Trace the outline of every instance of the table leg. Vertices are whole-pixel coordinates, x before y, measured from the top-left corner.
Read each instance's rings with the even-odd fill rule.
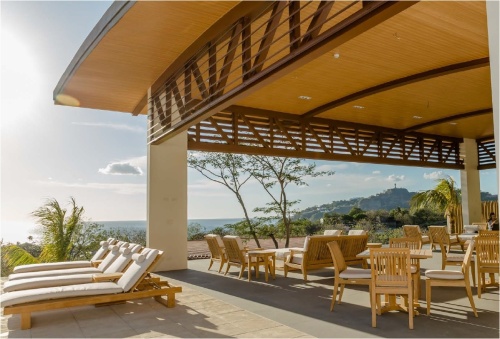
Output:
[[[276,264],[275,266],[276,258],[274,254],[272,256],[272,275],[274,280],[275,278],[275,270]]]
[[[265,281],[268,282],[268,278],[269,262],[268,257],[266,254],[264,257],[265,274]]]
[[[251,281],[251,259],[252,259],[250,255],[248,257],[248,281]]]

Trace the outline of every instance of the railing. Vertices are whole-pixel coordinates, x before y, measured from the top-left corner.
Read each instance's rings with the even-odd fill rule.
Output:
[[[478,149],[478,170],[485,169],[496,168],[496,159],[495,140],[493,135],[489,137],[476,140]]]

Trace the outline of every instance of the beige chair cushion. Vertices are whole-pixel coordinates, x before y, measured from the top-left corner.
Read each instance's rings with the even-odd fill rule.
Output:
[[[304,241],[303,251],[307,251],[309,246],[310,238],[311,237],[307,236],[306,237]]]
[[[359,268],[347,267],[344,271],[340,273],[339,277],[346,279],[370,279],[371,277],[371,270],[369,269],[363,269]]]
[[[427,278],[436,279],[457,280],[465,279],[463,273],[458,271],[444,270],[428,270],[424,273]]]
[[[417,272],[417,266],[415,265],[411,265],[410,268],[411,273],[413,274]]]
[[[283,261],[287,259],[287,258],[290,254],[290,249],[288,248],[284,248],[280,249],[277,249],[275,253],[275,258],[278,260],[283,260]]]
[[[340,235],[342,231],[340,230],[325,230],[323,235],[327,235],[336,236]]]
[[[296,264],[301,265],[303,261],[303,255],[301,254],[294,254],[290,262]]]
[[[430,240],[429,236],[425,235],[423,235],[421,236],[422,242],[429,242]]]
[[[349,230],[348,235],[365,235],[366,233],[366,231],[364,230]]]

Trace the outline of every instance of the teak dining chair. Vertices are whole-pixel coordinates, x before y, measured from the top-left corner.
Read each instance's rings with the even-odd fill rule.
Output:
[[[208,269],[209,271],[215,261],[220,262],[220,266],[218,272],[220,273],[224,265],[227,261],[224,245],[222,240],[220,236],[216,234],[208,234],[204,237],[207,243],[211,254],[210,263]]]
[[[500,245],[499,238],[491,235],[485,236],[481,235],[476,238],[476,252],[478,272],[478,298],[481,298],[481,295],[485,288],[486,284],[485,276],[488,272],[490,276],[490,285],[495,285],[495,273],[500,275]]]
[[[363,285],[368,285],[370,292],[371,273],[371,269],[364,269],[349,267],[347,266],[340,248],[336,240],[328,243],[326,243],[331,253],[334,264],[335,275],[334,280],[334,287],[330,311],[333,311],[339,287],[340,285],[340,291],[338,300],[338,304],[341,304],[342,295],[346,284]]]
[[[419,236],[414,238],[408,237],[402,238],[389,238],[389,248],[409,248],[410,250],[415,249],[422,249],[422,243]],[[418,298],[420,295],[420,259],[410,259],[411,265],[411,272],[414,285],[416,288],[417,294],[413,297]]]
[[[381,302],[381,294],[394,295],[408,295],[409,328],[413,330],[413,319],[414,315],[413,298],[413,290],[411,273],[410,252],[410,248],[379,248],[370,250],[371,274],[371,299],[372,327],[376,327],[376,313],[381,314],[382,307]]]
[[[447,229],[446,231],[446,226],[429,226],[428,229],[432,244],[440,242],[445,246],[447,252],[449,252],[452,246],[460,246],[461,250],[464,251],[464,243],[461,243],[459,239],[457,234],[448,234]]]
[[[426,293],[427,311],[427,315],[430,315],[431,299],[431,286],[446,286],[465,287],[467,295],[476,318],[478,316],[472,295],[469,277],[469,269],[474,245],[474,241],[472,241],[465,254],[461,267],[461,271],[441,270],[428,270],[425,272],[426,280]]]

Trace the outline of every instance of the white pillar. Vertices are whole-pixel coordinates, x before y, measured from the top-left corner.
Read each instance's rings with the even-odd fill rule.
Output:
[[[474,222],[481,222],[482,220],[481,200],[480,191],[480,183],[479,170],[477,169],[478,163],[478,153],[476,140],[472,139],[464,139],[464,142],[461,146],[461,152],[464,157],[464,170],[460,170],[461,181],[462,203],[463,222],[465,226]]]
[[[147,246],[165,251],[162,258],[154,271],[162,271],[186,269],[187,265],[187,167],[187,132],[183,132],[157,145],[148,145],[148,165],[147,204],[148,213]]]
[[[500,178],[499,174],[500,164],[499,156],[500,144],[500,105],[499,94],[500,90],[499,83],[499,75],[500,71],[499,64],[500,35],[499,31],[500,9],[499,1],[486,1],[487,17],[488,31],[489,51],[491,82],[493,107],[494,129],[495,140],[497,179],[497,185],[500,185]]]

